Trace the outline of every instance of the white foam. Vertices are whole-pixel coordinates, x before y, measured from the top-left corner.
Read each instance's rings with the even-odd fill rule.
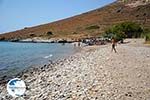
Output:
[[[49,58],[53,56],[52,54],[49,55],[44,57],[45,59]]]

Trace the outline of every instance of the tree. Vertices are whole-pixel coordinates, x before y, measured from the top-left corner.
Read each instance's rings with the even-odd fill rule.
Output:
[[[120,41],[121,39],[121,41],[125,38],[134,38],[132,37],[137,38],[141,37],[141,35],[143,31],[143,30],[140,25],[137,24],[133,22],[124,22],[122,23],[121,23],[114,25],[105,31],[105,32],[104,36],[109,38],[113,38],[112,37],[116,39],[118,41]]]

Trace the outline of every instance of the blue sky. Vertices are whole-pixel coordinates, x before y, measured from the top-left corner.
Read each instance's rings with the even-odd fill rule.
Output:
[[[103,6],[115,1],[117,0],[0,0],[0,33],[8,32],[13,31],[24,28],[25,27],[29,27],[47,23],[70,17],[76,15],[92,10]]]

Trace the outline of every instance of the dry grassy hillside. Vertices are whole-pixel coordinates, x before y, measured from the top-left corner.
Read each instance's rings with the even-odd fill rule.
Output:
[[[133,21],[138,23],[148,28],[150,28],[150,5],[149,0],[148,2],[141,4],[136,4],[136,6],[132,6],[132,4],[130,4],[122,2],[115,2],[102,8],[101,8],[88,12],[69,18],[51,23],[46,24],[33,27],[24,28],[24,29],[11,32],[0,35],[0,40],[5,39],[5,40],[17,38],[22,39],[22,38],[41,37],[51,38],[53,37],[58,38],[56,37],[63,38],[65,37],[70,38],[80,38],[92,36],[98,36],[102,33],[103,33],[105,29],[114,24],[126,21]],[[48,32],[52,33],[48,35],[47,32]],[[121,1],[123,0],[118,0]]]

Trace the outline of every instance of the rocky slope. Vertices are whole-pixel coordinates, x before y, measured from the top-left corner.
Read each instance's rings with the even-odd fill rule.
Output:
[[[36,37],[56,38],[80,38],[93,36],[97,36],[104,32],[105,29],[114,24],[119,23],[126,21],[131,21],[136,22],[145,27],[150,28],[150,1],[148,0],[140,1],[142,0],[119,0],[115,2],[104,7],[88,12],[69,18],[62,20],[57,21],[52,23],[45,24],[33,27],[27,27],[21,30],[19,30],[12,32],[7,33],[0,35],[0,39],[3,40],[13,39],[15,38],[22,39]]]

